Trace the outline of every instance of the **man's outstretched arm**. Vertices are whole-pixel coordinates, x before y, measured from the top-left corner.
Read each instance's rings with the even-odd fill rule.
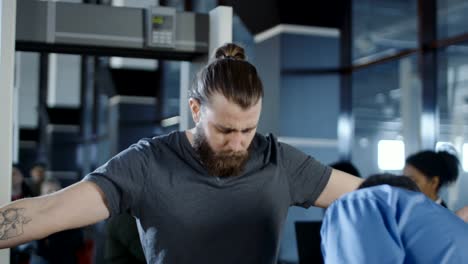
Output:
[[[357,177],[347,173],[334,169],[333,169],[329,180],[325,188],[322,193],[316,201],[315,204],[316,206],[324,208],[328,207],[330,204],[341,196],[352,191],[356,190],[363,181],[363,179]]]
[[[8,248],[33,240],[40,239],[54,233],[68,229],[76,228],[96,223],[109,217],[110,214],[104,199],[104,195],[98,186],[90,182],[80,182],[55,193],[49,195],[32,198],[28,198],[16,201],[0,208],[0,248]]]

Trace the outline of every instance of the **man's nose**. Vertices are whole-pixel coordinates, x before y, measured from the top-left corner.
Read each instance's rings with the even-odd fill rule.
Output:
[[[240,132],[234,132],[236,133],[232,133],[229,138],[228,145],[229,149],[234,152],[239,152],[244,150],[244,135]]]

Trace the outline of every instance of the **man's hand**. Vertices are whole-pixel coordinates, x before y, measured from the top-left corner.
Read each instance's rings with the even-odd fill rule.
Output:
[[[457,215],[466,222],[468,222],[468,206],[464,206],[464,207],[460,209],[457,211],[456,212]]]

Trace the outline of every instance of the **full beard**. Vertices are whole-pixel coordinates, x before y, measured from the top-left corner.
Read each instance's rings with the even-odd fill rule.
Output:
[[[249,158],[250,151],[235,152],[229,151],[225,151],[217,153],[211,148],[202,129],[197,126],[196,131],[194,138],[194,144],[193,146],[201,162],[206,170],[208,171],[209,175],[221,177],[228,177],[237,176],[241,175]]]

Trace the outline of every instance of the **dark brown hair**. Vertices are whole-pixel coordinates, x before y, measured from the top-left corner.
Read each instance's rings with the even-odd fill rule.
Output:
[[[459,162],[458,158],[454,155],[448,152],[444,151],[435,152],[431,150],[426,150],[414,154],[410,156],[406,159],[406,163],[414,167],[421,172],[427,179],[431,179],[436,176],[439,176],[439,184],[438,189],[443,186],[445,186],[457,180],[459,171]]]
[[[218,48],[215,53],[215,58],[205,67],[198,74],[197,79],[189,93],[190,97],[198,100],[202,104],[209,103],[212,95],[218,93],[224,96],[230,101],[237,104],[244,109],[246,109],[256,104],[263,96],[263,86],[255,67],[247,61],[244,49],[236,44],[228,43]]]
[[[403,176],[396,175],[392,174],[385,173],[381,174],[378,174],[372,175],[365,179],[357,189],[361,189],[385,184],[395,187],[406,189],[411,191],[420,192],[420,190],[414,181],[407,177]]]

